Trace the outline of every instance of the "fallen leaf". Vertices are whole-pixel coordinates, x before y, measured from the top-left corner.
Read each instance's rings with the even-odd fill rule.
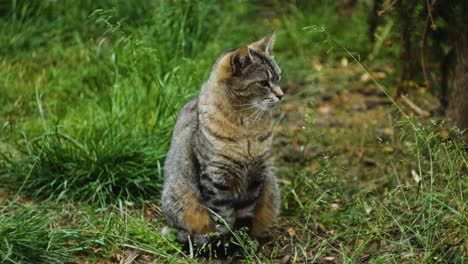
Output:
[[[287,254],[289,255],[285,255],[281,260],[281,263],[284,264],[289,263],[291,258],[291,255]]]
[[[314,63],[313,66],[316,71],[321,71],[321,70],[323,67],[323,65],[319,63]]]
[[[383,141],[389,141],[394,134],[394,132],[392,128],[379,128],[381,129],[377,129],[376,134],[377,138],[378,138]]]
[[[411,174],[413,178],[413,180],[417,183],[421,182],[420,181],[420,177],[415,170],[411,170]]]
[[[367,82],[371,80],[371,79],[381,79],[386,77],[386,73],[384,72],[376,72],[370,73],[370,74],[366,72],[367,73],[362,74],[360,80],[363,82]],[[372,75],[372,78],[371,77]]]
[[[361,75],[360,81],[365,82],[369,81],[370,77],[370,76],[367,72]]]
[[[447,129],[442,129],[440,132],[440,137],[444,140],[445,140],[449,137],[449,133]]]
[[[391,146],[384,146],[383,149],[384,152],[390,153],[394,152],[394,148]]]
[[[292,239],[294,237],[296,236],[296,232],[295,231],[292,227],[288,227],[287,229],[286,227],[286,231]]]
[[[347,66],[349,62],[347,58],[345,57],[344,56],[341,60],[341,64],[344,68],[345,67]]]
[[[322,224],[318,224],[317,227],[318,231],[325,232],[325,226]]]
[[[331,211],[337,211],[339,208],[340,207],[339,204],[335,203],[332,203],[331,206]]]
[[[332,113],[332,108],[330,106],[324,105],[325,106],[321,106],[318,108],[318,112],[321,114],[328,114]]]
[[[402,254],[400,258],[401,259],[406,259],[411,258],[415,256],[415,253],[404,253],[406,254]]]
[[[128,264],[130,264],[134,262],[134,261],[139,255],[138,251],[134,250],[130,252],[129,253],[127,257],[123,262],[121,260],[121,263]]]
[[[278,179],[277,181],[282,184],[285,185],[291,185],[292,182],[290,180],[284,179]]]
[[[318,165],[317,163],[313,163],[309,166],[309,170],[311,173],[315,173],[318,169]]]
[[[372,76],[376,79],[381,79],[386,77],[386,73],[384,72],[374,72],[376,73],[372,73]]]

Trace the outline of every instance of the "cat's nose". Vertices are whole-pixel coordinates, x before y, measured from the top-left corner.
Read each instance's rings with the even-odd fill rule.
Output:
[[[284,95],[284,94],[280,87],[279,86],[275,86],[273,89],[273,92],[275,96],[280,100],[278,101],[281,101]]]

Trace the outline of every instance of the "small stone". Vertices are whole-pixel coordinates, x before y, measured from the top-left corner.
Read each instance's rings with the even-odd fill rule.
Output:
[[[386,142],[389,141],[394,134],[393,128],[381,128],[376,130],[376,136],[379,140],[380,141]]]
[[[291,255],[287,254],[289,255],[285,255],[281,260],[281,263],[283,264],[290,263]]]

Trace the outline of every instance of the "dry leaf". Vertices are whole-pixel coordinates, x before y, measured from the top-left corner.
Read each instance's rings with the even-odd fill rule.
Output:
[[[331,206],[331,211],[337,211],[339,208],[340,207],[339,204],[335,203],[332,203]]]
[[[373,78],[374,79],[381,79],[386,77],[386,73],[384,72],[376,72],[370,73],[370,74],[366,72],[367,73],[362,74],[360,80],[360,81],[365,82],[367,82],[371,80]],[[371,75],[372,77],[371,79]]]
[[[369,81],[370,77],[370,76],[367,72],[361,75],[360,81],[365,82]]]
[[[320,106],[318,109],[318,112],[321,114],[328,114],[332,113],[332,107],[326,105],[322,105],[324,106]]]
[[[341,65],[344,67],[346,67],[348,64],[349,63],[347,58],[345,57],[344,56],[341,60]]]
[[[381,79],[386,77],[386,73],[384,72],[374,72],[376,73],[372,73],[372,76],[376,79]]]
[[[325,226],[322,224],[318,224],[317,229],[319,230],[317,231],[325,232],[326,230],[325,231]]]
[[[420,181],[420,177],[415,170],[411,170],[411,174],[413,178],[413,180],[417,183],[421,182]]]
[[[286,227],[286,231],[292,239],[294,237],[296,236],[296,232],[295,231],[292,227],[288,227],[287,229]]]
[[[284,179],[278,179],[278,181],[277,179],[278,183],[280,183],[284,185],[291,185],[292,182],[290,180]]]
[[[383,149],[384,152],[390,153],[394,152],[394,148],[391,146],[384,146]]]
[[[321,71],[321,70],[323,67],[323,65],[319,63],[314,63],[313,66],[316,71]]]
[[[445,140],[449,137],[449,133],[447,129],[442,129],[440,132],[440,137]]]
[[[315,173],[318,169],[318,165],[317,163],[313,163],[309,166],[309,170],[311,173]]]
[[[291,255],[287,254],[289,255],[285,255],[281,260],[281,263],[284,264],[289,263],[291,258]]]

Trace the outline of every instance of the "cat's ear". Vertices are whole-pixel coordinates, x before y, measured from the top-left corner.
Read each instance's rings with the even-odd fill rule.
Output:
[[[275,40],[275,31],[274,31],[269,34],[258,41],[251,44],[248,46],[250,47],[256,51],[259,52],[267,54],[271,53]]]
[[[238,72],[239,70],[254,61],[253,60],[253,59],[248,46],[244,46],[240,48],[239,48],[232,53],[230,61],[231,63],[232,72]]]

